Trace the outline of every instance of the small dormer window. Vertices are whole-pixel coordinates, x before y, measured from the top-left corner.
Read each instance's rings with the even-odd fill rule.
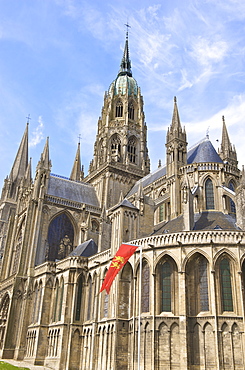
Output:
[[[123,115],[123,103],[120,101],[118,101],[116,105],[116,117],[122,117]]]

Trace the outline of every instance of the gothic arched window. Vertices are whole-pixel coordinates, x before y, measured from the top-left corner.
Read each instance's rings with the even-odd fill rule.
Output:
[[[48,255],[48,261],[54,261],[57,259],[62,259],[66,257],[70,254],[73,249],[74,237],[74,229],[72,224],[68,216],[64,212],[56,217],[52,220],[49,226],[48,233],[48,244],[49,248]]]
[[[141,294],[141,312],[149,312],[150,308],[149,303],[150,282],[150,271],[149,266],[146,260],[143,260],[142,265],[142,278],[141,287],[142,285]]]
[[[120,101],[117,101],[116,106],[116,115],[114,116],[118,117],[122,117],[123,115],[123,105],[122,101],[118,100]]]
[[[64,281],[62,277],[61,282],[59,288],[58,307],[57,305],[57,321],[60,321],[61,319],[62,308],[64,292]]]
[[[160,308],[161,312],[171,312],[172,304],[171,305],[172,283],[171,281],[172,277],[172,267],[170,263],[166,261],[165,263],[161,264],[160,269],[160,279],[161,299]]]
[[[219,269],[220,271],[220,277],[221,295],[222,311],[233,311],[233,302],[232,291],[231,278],[230,263],[228,259],[227,258],[223,258],[220,263]]]
[[[214,204],[214,197],[213,184],[210,178],[208,178],[205,183],[205,192],[206,204],[206,208],[207,210],[211,209],[215,209]]]
[[[120,162],[121,160],[121,142],[120,138],[116,135],[114,135],[111,140],[111,154],[112,160],[116,162]]]
[[[130,162],[132,163],[136,163],[136,139],[135,137],[131,137],[130,139],[129,137],[128,144],[128,157]]]
[[[230,210],[229,208],[230,213],[235,214],[236,214],[236,207],[234,201],[230,198],[229,197],[230,205],[229,206]],[[228,185],[228,188],[234,192],[235,192],[235,187],[233,182],[231,180]]]
[[[84,276],[80,275],[77,282],[76,302],[75,307],[75,321],[80,321],[81,319],[81,307],[82,303],[83,289],[83,277]]]
[[[200,313],[200,312],[209,311],[209,302],[208,279],[208,263],[205,257],[201,255],[197,255],[190,260],[187,265],[186,271],[187,287],[187,297],[188,311],[189,315],[194,316]]]
[[[89,320],[91,319],[92,313],[92,304],[91,306],[92,298],[92,279],[90,275],[89,275],[87,287],[87,318],[85,319]]]
[[[158,211],[159,209],[159,215],[158,213],[159,218],[158,216],[158,221],[161,222],[165,220],[165,203],[164,203],[160,205]]]
[[[133,103],[130,103],[129,107],[128,108],[128,118],[132,120],[134,120],[134,107]]]
[[[10,299],[8,294],[6,294],[3,298],[1,302],[0,311],[0,348],[4,347],[3,346],[5,331],[6,327],[6,323],[8,315],[9,307],[10,303]]]
[[[131,315],[132,299],[133,285],[133,273],[131,265],[128,262],[123,268],[120,278],[119,283],[119,294],[118,311],[119,317],[122,318],[129,319]]]

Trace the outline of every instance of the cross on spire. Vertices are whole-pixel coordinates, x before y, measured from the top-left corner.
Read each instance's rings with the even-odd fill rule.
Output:
[[[129,27],[130,29],[131,27],[128,23],[128,22],[124,25],[127,27],[126,36],[127,38],[128,36]]]
[[[26,116],[27,120],[28,125],[29,124],[29,120],[31,120],[30,114],[28,114],[27,118]]]
[[[80,141],[82,137],[81,138],[81,134],[80,133],[78,137],[79,139],[79,143],[80,145]]]

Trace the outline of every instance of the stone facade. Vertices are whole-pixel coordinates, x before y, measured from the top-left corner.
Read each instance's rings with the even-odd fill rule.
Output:
[[[245,173],[239,170],[235,149],[231,144],[223,116],[222,143],[218,154],[207,136],[189,150],[187,146],[187,134],[181,124],[176,97],[174,101],[173,115],[166,137],[166,165],[151,173],[147,147],[147,132],[140,89],[132,75],[127,37],[119,73],[106,92],[94,147],[94,155],[86,178],[81,164],[79,143],[69,179],[52,174],[48,139],[36,168],[35,179],[31,179],[31,167],[28,161],[28,124],[25,131],[12,168],[4,183],[0,206],[0,244],[1,256],[0,295],[0,353],[2,358],[14,358],[54,369],[87,370],[167,370],[241,370],[245,368],[244,332],[245,234],[244,214]],[[109,294],[99,291],[111,260],[122,242],[140,246],[116,277]]]

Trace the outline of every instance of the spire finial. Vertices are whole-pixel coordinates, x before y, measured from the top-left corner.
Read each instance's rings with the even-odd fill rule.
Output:
[[[206,138],[209,139],[209,132],[210,126],[208,126],[206,133]]]
[[[177,99],[175,95],[174,97],[174,103],[178,102],[177,101]]]
[[[128,20],[127,23],[125,25],[127,28],[126,35],[126,39],[128,39],[128,34],[129,28],[130,28],[132,27],[128,24]]]
[[[82,138],[80,133],[78,137],[79,141],[79,143],[78,141],[79,145]]]
[[[26,116],[27,120],[27,124],[29,125],[29,121],[31,120],[30,114],[28,114],[27,118]]]
[[[124,50],[123,56],[120,67],[119,74],[120,75],[127,75],[131,77],[132,77],[131,64],[131,63],[129,55],[128,38],[128,28],[132,27],[127,23],[127,24],[124,25],[127,27],[126,36],[126,38]]]
[[[222,119],[222,121],[225,122],[225,118],[223,114]]]

